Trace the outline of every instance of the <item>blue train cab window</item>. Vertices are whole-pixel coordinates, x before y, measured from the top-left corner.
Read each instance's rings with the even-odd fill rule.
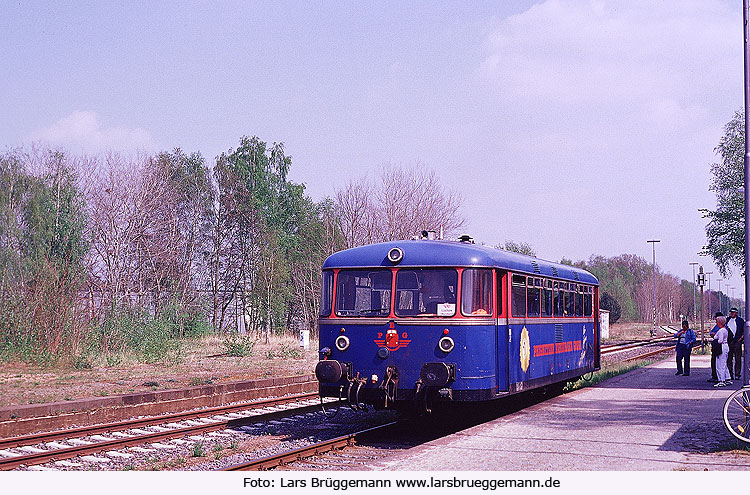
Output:
[[[385,269],[377,270],[342,270],[338,272],[336,287],[335,315],[346,317],[355,317],[362,316],[369,317],[378,316],[382,317],[390,314],[392,271]]]
[[[511,312],[513,317],[526,317],[526,277],[522,275],[513,275],[512,279],[511,296]]]
[[[320,316],[327,317],[325,316],[330,316],[332,309],[333,283],[334,275],[332,271],[324,271],[322,275],[321,293]]]
[[[456,314],[456,299],[458,275],[456,269],[402,269],[397,272],[396,279],[396,285],[395,312],[397,316],[426,316],[451,317]]]
[[[536,317],[540,316],[540,304],[541,280],[528,277],[527,302],[527,316],[532,317]]]
[[[462,275],[462,293],[461,300],[462,314],[469,316],[483,316],[492,315],[493,287],[493,282],[492,271],[488,269],[464,269]]]

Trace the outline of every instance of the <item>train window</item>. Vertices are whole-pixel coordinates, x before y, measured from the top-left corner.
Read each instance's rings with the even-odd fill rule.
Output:
[[[487,269],[465,269],[462,274],[462,290],[461,305],[463,314],[469,316],[481,316],[492,315],[493,287],[492,271]]]
[[[554,297],[553,304],[554,316],[563,316],[563,299],[562,294],[564,293],[557,288],[554,288]],[[559,285],[556,281],[554,285]]]
[[[535,287],[530,286],[527,291],[527,315],[530,317],[538,317],[540,314],[540,288],[533,286]],[[531,281],[531,277],[529,280]]]
[[[396,303],[395,312],[397,316],[434,316],[447,317],[454,316],[456,312],[457,271],[453,269],[400,269],[396,276]]]
[[[334,275],[332,271],[323,271],[322,277],[321,292],[320,316],[326,317],[331,315],[332,308],[333,284]]]
[[[519,275],[514,275],[512,278],[511,303],[512,316],[517,317],[526,317],[526,277]]]
[[[542,291],[541,300],[541,316],[548,317],[553,315],[553,290],[547,288]]]
[[[564,316],[569,317],[574,317],[574,300],[573,293],[569,291],[564,291]]]
[[[592,291],[590,287],[588,287],[587,292],[584,296],[584,316],[592,316]]]
[[[575,315],[579,317],[584,315],[583,314],[583,295],[580,291],[575,293]]]
[[[365,316],[369,317],[376,316],[389,316],[390,310],[392,271],[383,269],[381,270],[343,270],[338,273],[336,288],[335,309],[336,316]]]

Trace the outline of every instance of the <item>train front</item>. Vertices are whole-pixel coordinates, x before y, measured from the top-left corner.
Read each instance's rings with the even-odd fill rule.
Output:
[[[461,266],[461,243],[441,241],[401,241],[353,248],[330,256],[323,267],[321,313],[319,321],[320,357],[316,370],[321,396],[338,397],[356,408],[368,403],[378,408],[398,407],[405,404],[422,406],[428,410],[436,401],[477,400],[489,398],[495,391],[495,335],[496,321],[493,317],[493,269]]]

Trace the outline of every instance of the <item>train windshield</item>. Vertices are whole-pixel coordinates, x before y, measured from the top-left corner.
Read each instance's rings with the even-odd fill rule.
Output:
[[[400,269],[396,277],[396,302],[395,312],[397,316],[429,316],[450,317],[455,315],[456,311],[457,273],[456,269]]]
[[[392,271],[384,269],[376,269],[372,270],[343,270],[338,273],[336,288],[335,315],[349,317],[354,316],[377,317],[389,316],[390,310],[392,275]]]

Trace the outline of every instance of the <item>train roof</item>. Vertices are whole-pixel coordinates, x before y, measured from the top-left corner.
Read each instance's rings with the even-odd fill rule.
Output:
[[[598,279],[585,270],[524,255],[465,242],[434,240],[403,240],[368,245],[349,249],[335,253],[327,258],[323,265],[323,269],[339,268],[376,267],[471,266],[500,268],[523,273],[598,285]],[[395,265],[388,260],[388,252],[396,246],[403,251],[403,259]]]

